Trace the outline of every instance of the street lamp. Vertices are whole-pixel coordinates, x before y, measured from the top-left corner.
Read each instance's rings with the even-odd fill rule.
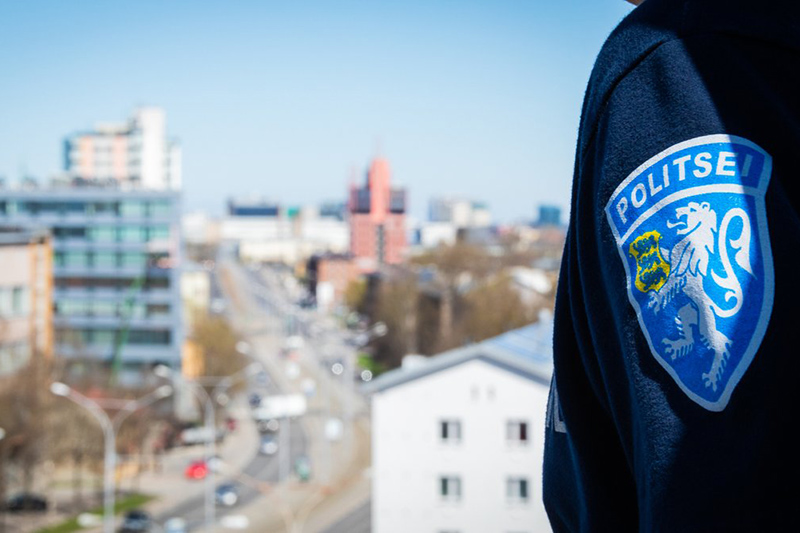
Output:
[[[380,337],[385,336],[388,332],[388,328],[385,323],[381,322],[377,322],[372,329],[373,335],[376,337]]]
[[[105,402],[89,399],[62,382],[52,382],[49,389],[54,395],[66,398],[84,408],[94,416],[102,428],[104,436],[104,533],[114,533],[114,474],[116,459],[115,431],[121,426],[122,421],[134,412],[172,394],[174,389],[168,385],[163,385],[138,399],[132,400],[109,399]],[[101,403],[118,408],[118,412],[112,420],[101,407]]]
[[[349,422],[352,417],[352,396],[355,394],[353,384],[353,369],[355,365],[353,358],[354,353],[348,351],[344,360],[345,363],[344,368],[340,368],[340,373],[344,373],[347,390],[345,398],[345,412],[344,416],[345,420]],[[383,322],[377,322],[364,332],[356,336],[355,343],[358,348],[362,348],[367,345],[370,341],[388,335],[388,326]],[[373,377],[371,372],[365,375],[362,371],[361,378],[365,381],[369,381]],[[333,373],[337,373],[335,368]]]
[[[211,459],[215,454],[216,430],[215,425],[216,414],[213,401],[202,385],[193,380],[186,380],[200,400],[204,406],[205,451],[207,472],[205,480],[204,511],[206,530],[210,532],[215,520],[214,486],[210,468]],[[157,376],[177,382],[180,378],[180,373],[165,365],[158,365],[152,370]]]

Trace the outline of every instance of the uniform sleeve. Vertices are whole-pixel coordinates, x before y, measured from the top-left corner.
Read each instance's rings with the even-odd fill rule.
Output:
[[[781,273],[790,280],[800,247],[795,170],[791,167],[800,138],[798,99],[797,52],[731,36],[698,34],[666,42],[646,54],[603,94],[588,90],[595,100],[586,104],[574,177],[571,217],[557,294],[554,345],[554,369],[545,445],[544,500],[555,531],[655,530],[674,531],[761,530],[786,526],[780,505],[793,506],[776,487],[791,491],[780,471],[793,454],[781,433],[782,423],[770,414],[777,405],[795,412],[798,402],[790,394],[798,360],[785,358],[792,327],[786,322],[800,296],[798,284],[780,285]],[[717,311],[714,327],[702,321],[711,315],[702,300],[726,274],[719,261],[705,268],[708,279],[695,287],[694,301],[684,293],[685,278],[668,288],[684,300],[667,301],[660,315],[648,306],[647,293],[657,293],[659,284],[637,274],[627,240],[623,250],[605,209],[625,180],[654,157],[715,136],[731,136],[751,142],[771,160],[771,180],[761,201],[735,198],[738,188],[709,202],[696,191],[687,192],[680,208],[715,210],[712,254],[721,255],[716,245],[726,212],[749,213],[757,276],[731,259],[747,302],[756,302],[758,308],[743,311],[765,325],[760,339],[745,320],[734,327]],[[648,184],[646,172],[640,189],[615,211],[630,216],[637,207],[658,212],[659,183],[664,198],[684,185],[676,158],[666,160],[670,171]],[[663,234],[662,244],[647,249],[668,264],[681,229],[674,207],[668,216],[637,229],[631,235]],[[699,179],[727,178],[727,156],[711,147],[697,159]],[[674,358],[706,370],[694,376],[664,355],[665,340],[691,337],[696,341]],[[723,387],[733,376],[738,380],[723,406],[691,396],[711,396],[711,386]],[[715,352],[726,352],[719,380],[709,383]],[[767,287],[776,283],[770,317],[764,315]],[[747,176],[744,152],[738,153],[737,173]],[[731,236],[740,237],[744,223],[733,222]],[[754,356],[748,366],[740,364],[749,345]],[[640,321],[638,313],[647,313],[652,326]],[[724,248],[733,256],[736,244]],[[767,268],[774,257],[774,273]]]

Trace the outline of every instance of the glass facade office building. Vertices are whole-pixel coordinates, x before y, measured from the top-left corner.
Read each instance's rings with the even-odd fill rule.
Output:
[[[53,292],[53,320],[56,354],[68,358],[87,358],[109,360],[118,352],[125,368],[137,367],[142,364],[164,363],[179,369],[183,336],[180,296],[180,196],[178,192],[159,190],[125,190],[86,187],[82,188],[23,190],[5,190],[0,193],[0,225],[46,228],[52,232],[54,285]]]

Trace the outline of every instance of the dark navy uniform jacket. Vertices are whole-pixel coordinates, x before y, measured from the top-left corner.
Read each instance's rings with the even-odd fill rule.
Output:
[[[555,531],[799,531],[800,515],[797,425],[800,384],[800,2],[761,0],[645,0],[611,34],[597,60],[585,97],[577,148],[570,222],[556,301],[555,370],[548,411],[544,473],[544,501]]]

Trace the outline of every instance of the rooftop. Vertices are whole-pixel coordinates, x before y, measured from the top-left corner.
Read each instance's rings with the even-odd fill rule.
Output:
[[[508,370],[545,385],[549,385],[552,375],[553,361],[552,345],[553,329],[553,321],[551,313],[542,313],[538,321],[529,325],[500,335],[481,342],[465,346],[423,359],[415,359],[414,364],[403,368],[399,368],[383,374],[365,386],[365,392],[378,393],[414,380],[422,378],[472,360],[481,360]]]
[[[0,227],[0,246],[22,245],[44,243],[49,237],[49,231],[42,229],[35,229],[15,227],[7,227]]]

